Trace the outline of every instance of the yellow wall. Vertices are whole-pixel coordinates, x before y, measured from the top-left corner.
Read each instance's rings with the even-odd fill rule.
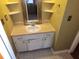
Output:
[[[55,41],[56,45],[55,43],[55,47],[58,51],[59,50],[69,49],[75,37],[75,36],[79,29],[79,12],[78,14],[79,10],[79,7],[76,7],[79,5],[78,1],[79,3],[79,0],[68,0],[68,2],[65,13],[63,21],[58,35],[57,41]],[[67,21],[68,17],[68,16],[72,16],[72,17],[71,21]],[[73,8],[73,6],[74,6],[74,7]]]
[[[0,0],[0,20],[3,19],[4,23],[4,28],[8,37],[10,42],[13,48],[13,46],[14,46],[11,38],[11,34],[13,27],[13,23],[8,13],[9,13],[9,12],[5,4],[4,0]],[[3,16],[7,15],[7,19],[9,20],[6,21],[5,17]]]
[[[56,3],[56,4],[60,4],[60,7],[56,6],[55,9],[56,11],[53,15],[50,22],[55,29],[56,29],[56,34],[55,38],[54,42],[55,40],[54,45],[54,49],[56,50],[60,50],[69,49],[73,41],[76,34],[79,29],[79,12],[78,14],[79,10],[79,7],[76,7],[79,5],[78,1],[79,3],[79,0],[72,0],[74,1],[70,0],[64,0],[60,1],[62,0],[57,0]],[[69,15],[72,16],[73,16],[71,21],[69,23],[67,20]]]
[[[54,8],[55,12],[53,14],[53,16],[52,16],[50,21],[52,25],[53,25],[57,32],[60,28],[60,27],[62,20],[64,16],[63,17],[64,14],[67,2],[67,0],[61,0],[63,1],[57,0],[54,1],[56,2]],[[60,8],[59,6],[60,4]]]
[[[4,0],[7,2],[16,2],[20,0],[18,0]]]
[[[8,14],[9,12],[5,4],[4,0],[0,0],[0,6],[1,12],[0,10],[0,15],[3,19],[5,23],[4,26],[5,29],[8,35],[11,34],[12,28],[13,28],[13,24],[9,15]],[[5,17],[3,16],[7,15],[7,19],[9,20],[6,21]]]
[[[8,37],[10,42],[12,46],[14,51],[15,51],[15,47],[13,41],[11,37],[11,33],[14,25],[12,20],[9,14],[9,11],[6,4],[8,2],[13,2],[17,1],[17,2],[21,0],[0,0],[0,19],[3,19],[4,23],[4,28]],[[3,16],[7,15],[7,19],[9,20],[6,21],[5,17]]]
[[[54,49],[58,49],[57,48],[55,45],[59,46],[57,45],[59,44],[55,42],[58,42],[58,38],[60,27],[62,23],[63,18],[64,16],[65,10],[67,3],[68,0],[61,0],[63,1],[59,0],[55,0],[55,4],[54,8],[55,12],[54,12],[52,17],[51,18],[50,22],[55,29],[56,31],[55,41],[54,39],[55,43],[54,41]],[[62,41],[61,42],[62,44]]]

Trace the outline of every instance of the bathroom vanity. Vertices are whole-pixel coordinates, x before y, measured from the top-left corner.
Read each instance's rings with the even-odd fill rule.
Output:
[[[27,28],[27,26],[23,25],[18,25],[14,26],[13,30],[11,34],[13,39],[13,41],[15,45],[16,49],[18,52],[29,51],[40,49],[47,48],[51,48],[53,43],[54,34],[55,30],[51,25],[52,24],[46,23],[44,24],[39,24],[40,28],[40,30],[35,32],[29,32]]]
[[[43,17],[41,16],[49,18],[49,17],[45,16],[42,15],[42,5],[41,5],[43,1],[39,0],[21,0],[20,3],[21,1],[21,6],[20,6],[22,10],[21,9],[22,13],[23,17],[22,17],[24,19],[23,22],[25,24],[22,24],[18,21],[15,20],[15,22],[19,22],[18,23],[14,25],[11,35],[13,39],[13,41],[17,51],[20,52],[26,51],[30,51],[44,48],[51,48],[53,44],[53,41],[55,29],[52,27],[50,23],[47,23],[50,21],[46,22],[41,21],[45,19],[41,18]],[[44,4],[49,6],[50,5],[54,3],[49,4],[51,3],[44,3],[43,6]],[[15,15],[18,17],[16,17],[12,18],[14,19],[18,18],[22,16]],[[46,15],[48,13],[49,15],[49,12],[46,12]],[[48,10],[47,7],[46,10]],[[22,18],[19,19],[17,20],[21,20],[20,19]],[[50,1],[45,1],[48,2]],[[51,19],[47,19],[49,20]],[[21,24],[18,24],[19,23]],[[39,24],[40,23],[42,24]]]

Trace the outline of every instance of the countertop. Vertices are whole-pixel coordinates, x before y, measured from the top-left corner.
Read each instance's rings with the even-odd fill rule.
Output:
[[[38,24],[42,27],[41,28],[39,31],[32,33],[34,32],[28,32],[25,25],[18,25],[14,26],[12,31],[11,36],[24,35],[35,34],[40,33],[51,32],[55,32],[55,30],[51,24],[49,23],[45,23],[43,24]]]

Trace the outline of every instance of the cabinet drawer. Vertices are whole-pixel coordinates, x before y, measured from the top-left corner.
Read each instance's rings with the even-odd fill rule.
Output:
[[[43,36],[42,34],[34,34],[32,35],[25,35],[23,38],[26,40],[32,40],[40,38],[44,37]]]
[[[13,37],[12,36],[13,40],[32,40],[40,38],[44,37],[43,36],[43,34],[34,34],[32,35],[26,35]]]
[[[26,42],[22,36],[17,36],[19,37],[13,37],[13,40],[17,51],[20,52],[27,51],[28,49],[28,45],[27,47],[28,41],[26,39]]]
[[[24,39],[23,36],[15,36],[17,37],[12,37],[13,39],[18,40],[23,40]]]
[[[39,38],[35,40],[30,40],[28,44],[28,50],[30,51],[40,49],[42,48],[42,42],[43,44],[42,39]]]
[[[54,33],[45,33],[44,32],[43,37],[53,37],[54,35]]]
[[[13,37],[13,40],[15,44],[18,42],[19,42],[23,41],[23,37],[21,36],[16,36],[18,37]]]

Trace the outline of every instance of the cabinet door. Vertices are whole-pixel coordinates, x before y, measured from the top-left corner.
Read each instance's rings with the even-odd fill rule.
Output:
[[[17,40],[19,39],[15,40],[15,45],[18,52],[27,51],[28,49],[27,50],[28,45],[27,47],[27,41],[21,40]]]
[[[52,43],[52,41],[49,37],[45,37],[44,39],[43,37],[43,48],[46,48],[51,47]]]
[[[44,33],[43,44],[43,48],[47,48],[52,46],[53,42],[53,33],[46,33],[45,35]]]
[[[38,38],[40,39],[37,39],[29,40],[28,45],[28,50],[34,50],[42,48],[42,39]]]

